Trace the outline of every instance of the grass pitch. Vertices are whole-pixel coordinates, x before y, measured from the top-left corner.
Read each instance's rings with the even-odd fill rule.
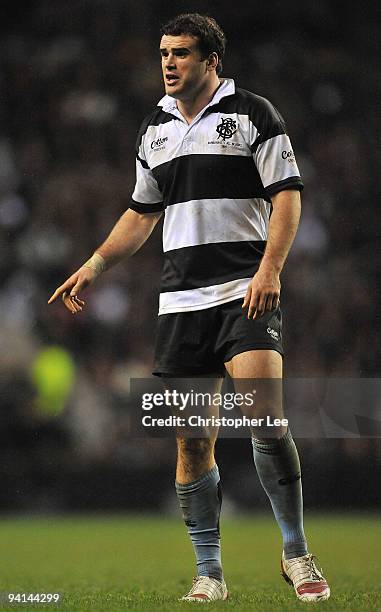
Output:
[[[193,551],[181,519],[126,516],[118,517],[105,517],[5,519],[0,522],[0,584],[2,610],[27,609],[104,612],[130,609],[167,611],[193,608],[199,604],[178,602],[178,598],[189,589],[194,571]],[[311,551],[318,555],[331,586],[331,600],[319,603],[319,609],[352,611],[381,610],[380,517],[366,515],[350,516],[328,516],[306,517],[306,528]],[[297,601],[293,591],[280,576],[280,537],[276,525],[270,516],[254,516],[250,518],[230,518],[222,520],[223,558],[225,575],[230,593],[230,600],[207,605],[208,609],[288,612],[305,609],[307,605]],[[6,605],[4,598],[9,593],[61,593],[60,605],[30,604]]]

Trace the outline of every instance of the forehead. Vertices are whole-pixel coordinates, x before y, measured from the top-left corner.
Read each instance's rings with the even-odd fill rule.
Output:
[[[196,37],[189,35],[181,35],[177,36],[167,35],[163,35],[161,39],[160,46],[161,49],[165,48],[167,50],[179,48],[196,49],[198,46],[198,40]]]

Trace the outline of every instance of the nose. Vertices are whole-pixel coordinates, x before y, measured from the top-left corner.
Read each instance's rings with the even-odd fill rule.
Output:
[[[165,59],[165,64],[167,69],[175,67],[175,58],[174,54],[170,53],[169,53],[167,57]]]

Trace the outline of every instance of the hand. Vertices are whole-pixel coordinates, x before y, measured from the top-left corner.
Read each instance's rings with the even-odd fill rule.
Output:
[[[48,301],[48,305],[52,303],[61,295],[62,300],[67,309],[73,314],[75,314],[82,311],[85,304],[85,302],[78,297],[77,293],[92,283],[97,276],[97,273],[92,269],[83,265],[60,286],[55,291]]]
[[[248,308],[247,319],[255,319],[263,315],[267,311],[275,310],[279,306],[280,291],[281,285],[278,273],[271,269],[259,269],[250,282],[241,308]]]

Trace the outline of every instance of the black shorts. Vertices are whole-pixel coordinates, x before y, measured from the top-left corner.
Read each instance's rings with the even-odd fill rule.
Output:
[[[207,309],[187,312],[159,315],[155,348],[154,375],[192,376],[213,375],[223,376],[225,372],[224,363],[229,361],[236,354],[255,349],[272,349],[283,355],[282,336],[282,317],[280,308],[267,312],[260,318],[253,320],[247,320],[247,310],[242,310],[243,298]]]

